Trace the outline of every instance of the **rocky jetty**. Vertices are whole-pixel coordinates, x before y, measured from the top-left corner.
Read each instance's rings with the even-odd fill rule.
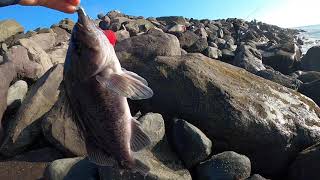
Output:
[[[320,47],[313,47],[304,56],[301,51],[302,40],[298,38],[299,30],[282,28],[256,21],[249,22],[235,18],[215,20],[204,19],[200,20],[175,16],[148,18],[126,15],[117,11],[112,11],[106,14],[99,14],[96,23],[111,22],[110,29],[116,32],[118,40],[115,49],[118,57],[123,67],[144,77],[155,94],[151,99],[137,102],[129,101],[133,115],[138,112],[137,116],[142,128],[151,138],[151,146],[134,155],[151,169],[146,178],[139,174],[115,168],[97,166],[87,160],[85,145],[68,109],[69,105],[65,93],[63,82],[63,67],[71,33],[75,23],[67,18],[48,28],[39,28],[33,31],[24,32],[24,28],[17,22],[13,20],[0,21],[0,107],[1,129],[0,160],[0,179],[9,179],[98,180],[117,179],[180,180],[279,179],[300,179],[317,180],[320,160],[319,152],[320,134],[320,60]]]

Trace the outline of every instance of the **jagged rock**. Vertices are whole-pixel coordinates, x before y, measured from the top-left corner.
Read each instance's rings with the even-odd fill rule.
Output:
[[[204,51],[208,48],[208,43],[206,39],[201,38],[199,39],[191,46],[187,49],[186,48],[187,52],[192,53],[200,53]]]
[[[220,48],[218,49],[221,49],[225,47],[226,41],[226,40],[220,38],[216,38],[213,42]]]
[[[177,154],[184,163],[188,169],[192,168],[193,167],[199,163],[207,159],[211,153],[212,144],[211,140],[207,138],[205,134],[202,132],[196,127],[189,123],[185,121],[180,119],[176,119],[174,122],[172,129],[173,146],[176,150]]]
[[[53,30],[49,28],[38,28],[35,30],[38,34],[45,33],[53,33]]]
[[[251,171],[251,163],[249,158],[243,155],[238,154],[234,152],[228,151],[214,156],[210,159],[200,164],[197,168],[197,178],[201,180],[204,179],[208,180],[223,179],[227,180],[238,179],[245,179],[249,177],[250,177]]]
[[[186,31],[186,29],[185,25],[182,25],[179,24],[175,25],[168,29],[168,32],[171,33],[182,33]]]
[[[300,92],[305,95],[309,97],[318,104],[319,107],[320,105],[320,90],[319,92],[320,84],[320,80],[315,80],[317,81],[313,81],[309,83],[305,83],[300,86],[299,91]]]
[[[58,27],[59,27],[66,30],[67,32],[71,33],[75,24],[71,19],[66,18],[66,19],[61,20],[58,25]]]
[[[54,33],[40,33],[42,34],[37,34],[33,36],[32,35],[29,39],[36,43],[37,44],[45,51],[46,51],[51,48],[55,46],[56,42],[55,35]]]
[[[180,45],[183,49],[189,49],[199,38],[194,32],[190,31],[187,31],[183,33],[177,35],[178,39],[179,39]]]
[[[155,112],[160,112],[164,115],[173,116],[187,120],[205,133],[215,144],[215,151],[220,152],[228,149],[248,156],[253,163],[253,169],[261,174],[274,176],[284,172],[292,158],[305,148],[313,144],[320,136],[320,108],[308,98],[297,92],[272,82],[256,76],[242,69],[219,61],[215,61],[200,54],[188,54],[183,56],[167,57],[158,57],[153,61],[148,61],[143,67],[142,62],[136,63],[121,61],[122,65],[128,70],[133,70],[140,75],[146,78],[154,92],[153,98],[144,102],[139,109]]]
[[[61,89],[58,100],[51,110],[47,113],[43,120],[41,125],[43,133],[45,137],[50,143],[63,152],[68,155],[72,156],[76,155],[77,156],[84,156],[86,153],[86,148],[85,143],[81,135],[77,126],[72,118],[74,117],[72,114],[71,108],[68,101],[66,97],[65,91],[62,87]]]
[[[262,70],[255,73],[257,75],[264,78],[272,81],[289,88],[296,90],[301,86],[302,82],[296,78],[295,78],[288,76],[284,75],[281,73],[280,72],[269,69],[265,69],[267,70]]]
[[[204,55],[205,55],[210,58],[217,59],[222,56],[222,53],[218,48],[214,47],[209,47],[205,50]]]
[[[305,179],[311,180],[315,180],[319,179],[319,173],[320,169],[319,165],[320,157],[320,143],[318,143],[314,145],[301,152],[297,157],[291,166],[289,172],[289,179],[292,180],[307,180]]]
[[[235,58],[235,54],[234,51],[232,51],[228,49],[223,49],[221,50],[222,54],[221,60],[228,63],[233,64],[234,58]]]
[[[170,56],[181,55],[180,46],[178,39],[174,35],[168,34],[158,31],[150,31],[146,34],[129,38],[117,43],[115,49],[117,53],[119,59],[126,61],[139,61],[143,60],[150,61],[155,57],[160,55],[166,56]]]
[[[76,158],[62,159],[54,161],[48,166],[47,171],[45,175],[46,178],[50,180],[98,180],[98,170],[97,166],[90,162],[86,159],[79,157],[80,158]]]
[[[48,50],[47,54],[48,54],[51,60],[52,64],[57,64],[64,63],[65,61],[68,48],[69,45],[66,43],[61,43],[60,45],[53,48],[49,50]]]
[[[40,149],[24,153],[25,154],[18,155],[13,158],[10,159],[10,161],[16,161],[33,162],[51,162],[55,160],[63,158],[63,157],[62,153],[55,149],[48,147]]]
[[[241,45],[237,51],[234,61],[234,65],[245,69],[250,72],[254,74],[259,71],[264,70],[266,69],[263,64],[262,61],[262,56],[258,50],[253,48],[253,47],[246,45]]]
[[[57,65],[51,69],[33,85],[24,100],[22,104],[17,113],[16,117],[9,122],[7,131],[6,136],[0,148],[1,154],[7,156],[13,156],[24,151],[31,145],[32,145],[41,134],[40,121],[41,117],[50,110],[56,101],[58,97],[59,91],[58,89],[61,81],[62,81],[62,75],[63,69],[62,65]]]
[[[320,51],[320,46],[314,46],[307,51],[306,55],[302,58],[301,63],[301,68],[306,71],[316,71],[320,72],[320,56],[319,49]]]
[[[9,106],[13,109],[20,106],[24,98],[25,97],[28,90],[28,84],[24,81],[20,80],[11,85],[9,89],[8,88],[7,102],[7,106]]]
[[[4,21],[0,21],[0,42],[2,42],[6,40],[8,38],[16,34],[21,33],[25,30],[24,29],[19,23],[14,20],[2,20]]]
[[[295,69],[297,65],[297,62],[300,61],[301,53],[299,49],[296,45],[291,43],[286,43],[288,44],[273,46],[271,47],[262,53],[263,59],[263,63],[270,66],[276,70],[279,71],[284,74],[288,74],[292,73]]]
[[[0,162],[0,178],[4,180],[21,180],[42,179],[44,176],[45,170],[47,166],[47,163],[39,162],[26,162],[20,161],[22,162],[14,161],[8,161],[6,162]]]
[[[139,19],[135,21],[131,21],[126,24],[125,27],[129,32],[131,36],[135,36],[139,33],[141,32],[145,32],[149,30],[150,29],[155,27],[150,21],[143,19]]]
[[[41,46],[36,43],[32,40],[28,39],[21,39],[20,38],[19,43],[28,50],[28,54],[31,61],[36,62],[42,66],[42,74],[43,74],[50,69],[53,65],[49,56],[42,48]]]
[[[166,25],[174,25],[178,24],[183,25],[187,25],[187,22],[185,18],[181,16],[169,16],[165,17],[159,17],[155,19],[159,21],[165,22]]]
[[[119,11],[115,10],[108,12],[107,15],[110,19],[113,19],[119,17],[125,17],[125,15]]]
[[[6,55],[6,59],[14,65],[15,69],[15,70],[18,74],[19,77],[21,77],[36,80],[41,77],[44,72],[43,73],[43,69],[41,65],[35,62],[29,60],[28,52],[27,49],[22,46],[18,45],[19,46],[15,46],[9,49],[8,53]]]
[[[121,30],[116,32],[117,41],[119,42],[126,39],[130,38],[130,33],[126,30]]]
[[[165,126],[163,118],[161,114],[153,113],[148,113],[137,120],[141,123],[141,127],[145,130],[145,133],[149,136],[151,140],[151,145],[147,148],[152,149],[164,138],[165,134]]]
[[[56,35],[56,44],[65,43],[63,42],[68,42],[70,40],[70,36],[71,36],[66,30],[59,27],[53,27],[52,29],[53,31]]]
[[[200,28],[196,30],[195,33],[196,34],[201,38],[208,40],[207,39],[208,35],[205,29],[204,28]]]

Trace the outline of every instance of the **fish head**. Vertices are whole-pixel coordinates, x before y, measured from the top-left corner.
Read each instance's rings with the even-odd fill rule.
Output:
[[[75,70],[78,76],[82,78],[87,79],[99,73],[104,67],[108,59],[111,50],[115,51],[109,41],[100,28],[96,26],[95,22],[88,16],[86,14],[83,8],[80,7],[77,11],[78,15],[78,20],[73,29],[70,43],[67,56],[67,67]]]

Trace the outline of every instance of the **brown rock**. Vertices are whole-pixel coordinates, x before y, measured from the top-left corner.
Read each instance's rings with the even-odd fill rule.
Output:
[[[39,163],[25,162],[10,161],[6,162],[0,162],[0,179],[5,180],[39,180],[43,178],[44,176],[45,170],[48,164],[46,163]]]

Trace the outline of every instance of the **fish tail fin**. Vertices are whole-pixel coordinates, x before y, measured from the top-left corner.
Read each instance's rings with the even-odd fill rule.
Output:
[[[139,160],[137,159],[134,160],[134,165],[132,169],[134,172],[138,172],[142,174],[144,176],[145,176],[149,173],[150,169],[149,167]]]

